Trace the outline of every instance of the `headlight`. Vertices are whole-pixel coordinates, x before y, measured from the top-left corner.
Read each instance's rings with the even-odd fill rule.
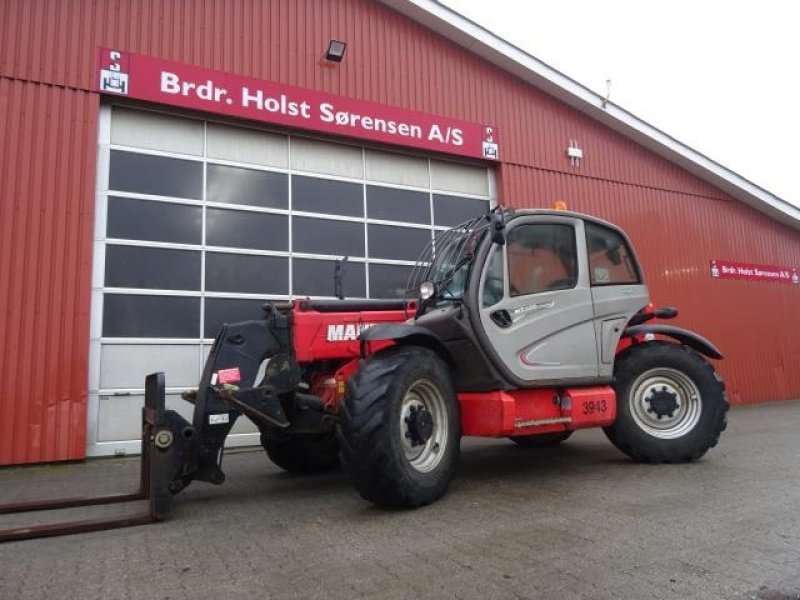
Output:
[[[429,281],[426,281],[421,283],[419,290],[420,296],[422,300],[427,300],[433,296],[435,292],[435,286],[433,282]]]

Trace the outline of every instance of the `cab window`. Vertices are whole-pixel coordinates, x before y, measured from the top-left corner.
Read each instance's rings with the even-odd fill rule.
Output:
[[[585,228],[589,266],[590,282],[592,286],[612,285],[637,284],[641,282],[641,277],[632,253],[624,238],[615,230],[593,223],[585,222]]]
[[[575,230],[571,225],[561,224],[532,224],[515,227],[508,234],[507,243],[509,291],[512,297],[549,291],[573,288],[577,282],[577,268]]]
[[[482,303],[483,307],[490,307],[502,300],[504,296],[504,269],[503,250],[501,246],[496,246],[491,250],[491,254],[487,264],[482,295]]]

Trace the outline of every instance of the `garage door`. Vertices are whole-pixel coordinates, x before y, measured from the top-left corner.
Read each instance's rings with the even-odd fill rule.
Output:
[[[347,256],[343,280],[344,293],[351,298],[388,298],[401,296],[412,264],[434,233],[487,210],[490,200],[490,172],[484,167],[407,155],[154,112],[107,106],[101,109],[90,372],[89,455],[137,453],[145,374],[158,370],[166,371],[168,405],[189,416],[191,407],[179,398],[180,392],[196,385],[207,352],[221,323],[260,317],[263,301],[299,297],[326,298],[334,295],[334,260]],[[233,431],[231,444],[256,444],[255,428],[242,418]]]

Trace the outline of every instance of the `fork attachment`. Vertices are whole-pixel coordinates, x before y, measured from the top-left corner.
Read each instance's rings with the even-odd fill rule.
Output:
[[[0,505],[0,514],[50,510],[147,500],[146,511],[112,518],[78,520],[0,530],[0,542],[102,530],[143,524],[162,520],[169,516],[174,495],[196,480],[217,484],[224,482],[225,476],[221,468],[224,443],[238,416],[244,414],[260,428],[288,429],[290,423],[281,403],[281,396],[295,392],[300,380],[299,369],[293,355],[290,337],[290,318],[268,304],[265,308],[266,318],[223,326],[217,336],[206,363],[197,391],[183,394],[184,399],[194,404],[193,422],[189,423],[176,412],[165,408],[165,376],[159,372],[147,376],[145,386],[145,404],[142,414],[142,444],[140,486],[137,492],[89,497],[74,497]],[[254,386],[261,365],[270,358],[264,379]]]
[[[153,373],[146,378],[145,405],[142,410],[142,448],[139,490],[135,492],[87,497],[71,497],[40,501],[33,501],[0,505],[0,514],[8,514],[61,509],[147,500],[146,510],[111,518],[90,519],[63,521],[45,525],[38,525],[0,530],[0,542],[46,537],[110,529],[144,524],[162,520],[169,516],[172,504],[172,495],[169,484],[180,467],[180,455],[185,442],[193,435],[192,426],[174,411],[165,409],[165,381],[163,373]]]

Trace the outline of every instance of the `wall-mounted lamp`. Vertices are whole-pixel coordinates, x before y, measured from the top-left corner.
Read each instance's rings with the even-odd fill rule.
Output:
[[[577,140],[570,139],[569,145],[566,149],[566,154],[570,161],[571,165],[576,167],[581,165],[580,164],[583,157],[583,150],[579,146]]]
[[[325,55],[326,60],[334,62],[341,62],[343,58],[346,48],[346,43],[341,41],[335,40],[331,40]]]

